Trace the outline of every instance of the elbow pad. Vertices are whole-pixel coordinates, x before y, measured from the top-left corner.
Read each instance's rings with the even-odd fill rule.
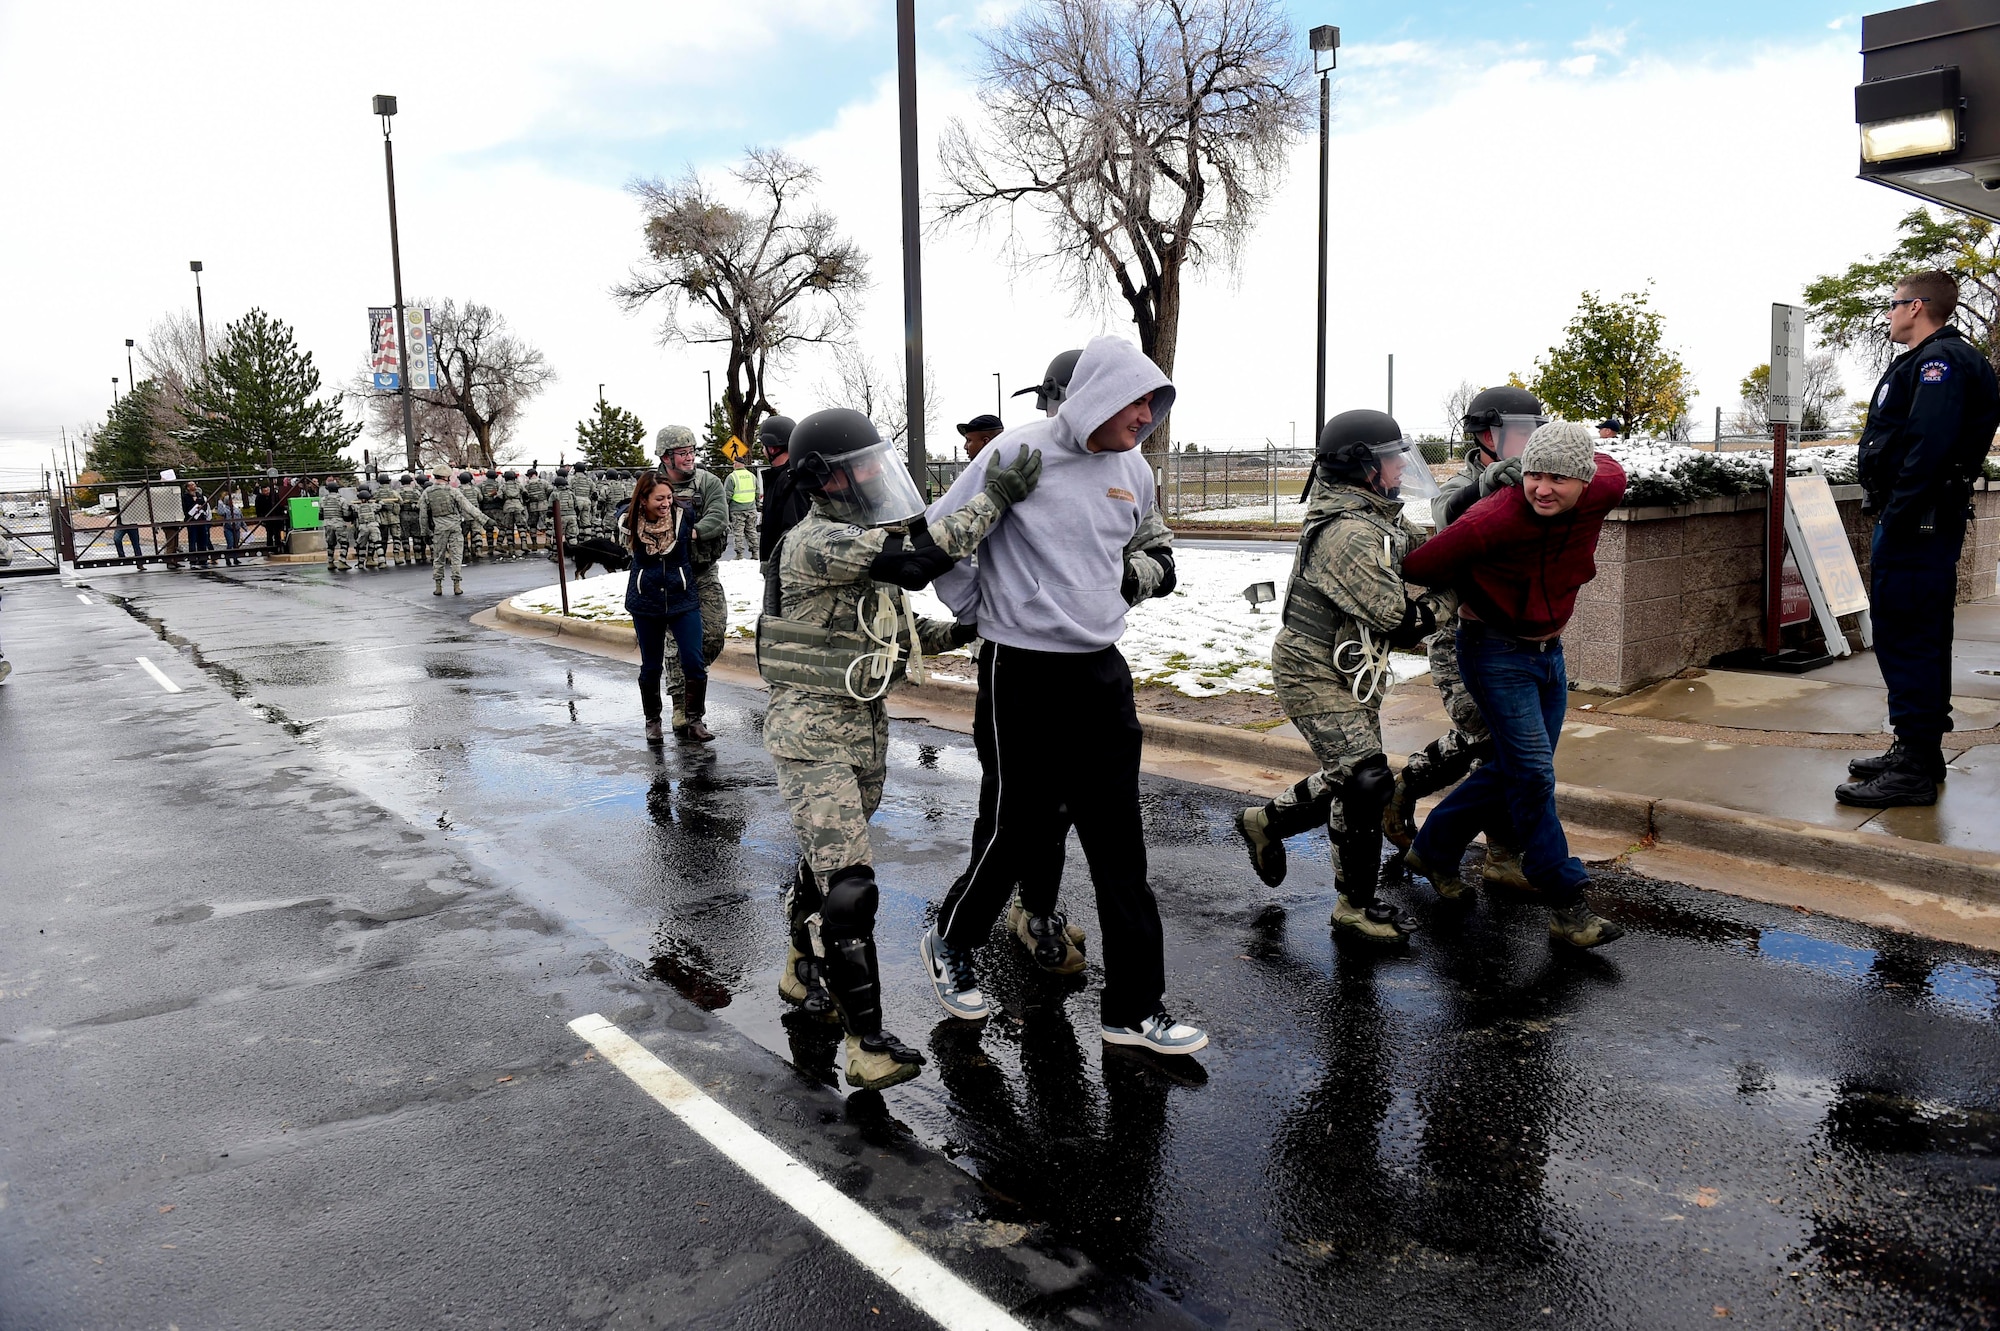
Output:
[[[1415,647],[1435,632],[1437,627],[1435,615],[1428,603],[1420,600],[1407,600],[1402,620],[1386,636],[1391,646],[1406,649]]]
[[[907,537],[901,532],[890,532],[882,550],[871,563],[869,571],[873,578],[899,586],[908,591],[920,590],[942,573],[950,569],[958,561],[932,541],[925,524],[914,523]]]

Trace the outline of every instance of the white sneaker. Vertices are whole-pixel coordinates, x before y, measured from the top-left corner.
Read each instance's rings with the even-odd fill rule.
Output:
[[[1146,1048],[1162,1054],[1182,1055],[1191,1054],[1207,1046],[1208,1040],[1206,1032],[1192,1026],[1177,1022],[1164,1011],[1147,1018],[1136,1027],[1102,1026],[1102,1038],[1106,1043]]]
[[[952,1016],[967,1020],[981,1020],[990,1015],[990,1007],[978,988],[970,956],[945,942],[934,927],[925,932],[920,944],[920,953],[940,1003]]]

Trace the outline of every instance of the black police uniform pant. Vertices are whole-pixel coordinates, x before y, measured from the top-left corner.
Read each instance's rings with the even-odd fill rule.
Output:
[[[981,946],[1018,882],[1028,909],[1043,913],[1052,906],[1069,825],[1074,824],[1088,864],[1097,901],[1105,982],[1100,1002],[1102,1020],[1109,1025],[1134,1026],[1160,1010],[1164,986],[1163,936],[1157,903],[1149,885],[1137,786],[1142,742],[1128,665],[1115,647],[1084,653],[1041,652],[989,643],[981,653],[974,736],[983,774],[971,868],[949,890],[939,913],[939,929],[955,948]]]
[[[1904,745],[1922,750],[1934,749],[1953,727],[1950,712],[1953,634],[1957,586],[1957,568],[1964,536],[1963,529],[1892,534],[1878,521],[1871,547],[1871,615],[1875,655],[1887,690],[1890,726]]]

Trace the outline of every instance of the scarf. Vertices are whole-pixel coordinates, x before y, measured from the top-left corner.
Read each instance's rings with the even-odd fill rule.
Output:
[[[677,514],[672,506],[664,517],[656,520],[648,519],[642,514],[636,516],[634,545],[637,550],[648,555],[665,555],[672,552],[677,542],[675,526]]]

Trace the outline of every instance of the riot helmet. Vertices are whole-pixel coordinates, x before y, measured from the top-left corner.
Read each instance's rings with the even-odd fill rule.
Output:
[[[458,474],[457,478],[460,485],[464,486],[472,484],[474,478],[472,472],[468,470],[461,470]]]
[[[503,480],[513,481],[518,479],[518,474],[514,469],[509,469],[504,474]]]
[[[1394,418],[1380,411],[1361,409],[1341,413],[1327,422],[1320,435],[1314,465],[1318,477],[1327,483],[1352,485],[1372,490],[1383,497],[1405,501],[1428,498],[1440,492],[1417,443],[1406,438]]]
[[[406,473],[399,478],[397,484],[404,486],[409,486],[412,482],[412,476]]]
[[[1060,352],[1049,362],[1041,383],[1010,395],[1016,397],[1034,393],[1036,408],[1051,416],[1067,395],[1067,388],[1082,353],[1081,349]]]
[[[357,489],[357,499],[363,501],[373,500],[374,492],[371,486],[363,485]]]
[[[781,415],[773,415],[760,422],[757,433],[757,442],[769,460],[774,453],[788,453],[790,439],[795,427],[794,419]]]
[[[570,479],[567,470],[560,470],[553,479],[552,485],[561,489],[567,489],[570,483]]]
[[[1484,389],[1472,399],[1463,418],[1467,441],[1477,444],[1492,462],[1520,456],[1534,430],[1548,421],[1543,405],[1529,390],[1508,385]],[[1491,440],[1482,440],[1480,435],[1488,430],[1492,432]]]
[[[791,436],[792,468],[804,486],[820,495],[834,518],[866,528],[905,522],[922,514],[926,504],[905,462],[865,415],[849,409],[830,409],[814,413],[798,423]]]

